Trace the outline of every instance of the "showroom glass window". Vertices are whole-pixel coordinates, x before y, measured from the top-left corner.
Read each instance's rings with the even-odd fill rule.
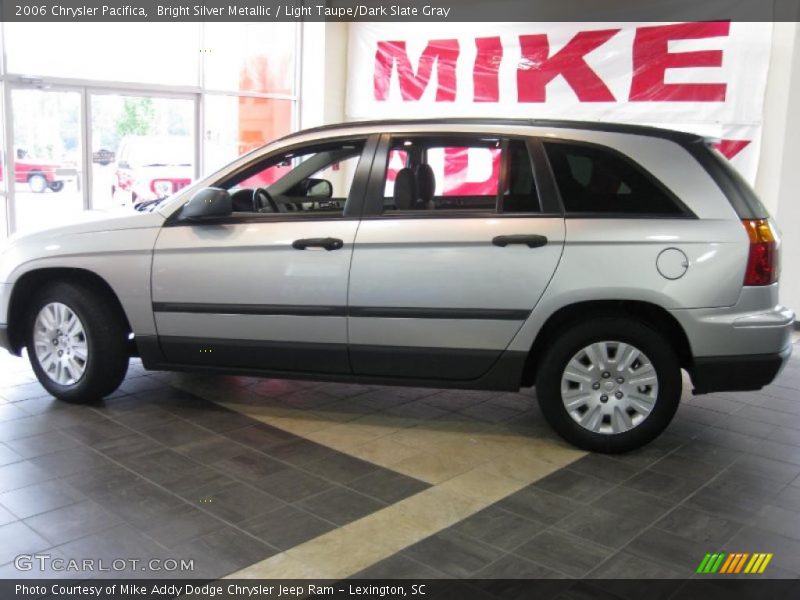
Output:
[[[351,190],[356,170],[363,151],[365,139],[343,140],[298,148],[270,157],[264,162],[245,169],[219,185],[232,194],[234,213],[257,213],[266,215],[336,217],[342,216]],[[254,192],[261,187],[267,192],[268,200],[254,198]]]
[[[650,176],[626,157],[595,145],[545,142],[546,151],[567,213],[637,215],[669,216],[682,214],[683,210],[663,185]]]
[[[44,162],[53,167],[43,178],[18,176],[8,203],[9,223],[0,227],[4,233],[46,227],[84,209],[130,208],[175,193],[202,175],[209,174],[241,155],[293,131],[297,128],[299,23],[179,23],[51,23],[31,23],[5,23],[2,42],[8,65],[5,85],[12,87],[6,112],[10,113],[15,148],[1,148],[12,160],[20,153],[23,168]]]
[[[439,212],[444,216],[453,211],[496,212],[541,212],[527,145],[521,140],[485,139],[467,136],[441,137],[412,136],[393,138],[388,154],[384,191],[383,213],[387,215],[412,211]]]

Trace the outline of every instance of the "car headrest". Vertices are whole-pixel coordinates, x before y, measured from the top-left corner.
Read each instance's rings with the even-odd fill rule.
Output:
[[[433,200],[436,186],[435,177],[433,170],[428,164],[424,163],[417,166],[416,179],[417,191],[418,197],[422,204],[426,204]]]
[[[409,210],[413,209],[416,203],[417,195],[417,187],[415,175],[412,169],[406,167],[400,170],[396,175],[394,187],[394,202],[397,210]]]

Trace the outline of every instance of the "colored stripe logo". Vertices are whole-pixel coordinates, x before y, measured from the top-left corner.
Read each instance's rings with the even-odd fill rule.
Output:
[[[762,574],[773,557],[773,553],[707,553],[698,567],[696,573],[701,574],[737,574],[741,573],[748,574]]]

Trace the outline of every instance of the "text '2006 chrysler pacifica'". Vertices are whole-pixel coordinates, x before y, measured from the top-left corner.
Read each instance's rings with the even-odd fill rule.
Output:
[[[167,199],[143,204],[138,213],[86,221],[11,239],[0,257],[0,344],[17,355],[25,348],[38,379],[51,394],[66,401],[91,401],[113,392],[124,378],[130,356],[139,355],[146,369],[206,371],[402,385],[507,390],[534,385],[543,414],[558,434],[581,448],[617,453],[643,445],[663,431],[674,415],[682,393],[682,369],[689,373],[695,393],[758,389],[774,380],[790,354],[794,313],[778,303],[779,237],[773,222],[750,188],[703,137],[645,127],[572,122],[464,120],[357,123],[309,130],[275,141]],[[480,165],[487,175],[477,184],[466,181],[458,163]]]

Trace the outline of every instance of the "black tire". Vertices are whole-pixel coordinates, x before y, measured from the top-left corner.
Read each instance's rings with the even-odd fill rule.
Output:
[[[573,445],[589,451],[612,453],[626,452],[643,446],[658,436],[670,423],[679,405],[682,388],[681,370],[677,356],[665,337],[647,324],[633,319],[609,316],[575,324],[558,337],[545,351],[537,372],[536,389],[538,401],[545,418],[558,434]],[[658,380],[658,390],[652,411],[632,429],[619,433],[600,433],[587,429],[573,419],[562,401],[561,380],[568,363],[583,348],[600,341],[617,341],[633,345],[647,356],[656,372]]]
[[[54,181],[49,184],[49,188],[54,192],[60,192],[64,187],[64,182],[62,181]]]
[[[32,299],[26,321],[26,346],[30,362],[39,381],[48,392],[58,399],[76,403],[94,402],[115,391],[124,379],[128,368],[129,360],[127,330],[124,320],[105,293],[90,285],[81,285],[64,282],[55,282],[39,290]],[[62,385],[51,379],[39,363],[33,342],[35,321],[42,308],[53,302],[64,304],[77,316],[83,326],[88,350],[84,373],[71,385]]]

